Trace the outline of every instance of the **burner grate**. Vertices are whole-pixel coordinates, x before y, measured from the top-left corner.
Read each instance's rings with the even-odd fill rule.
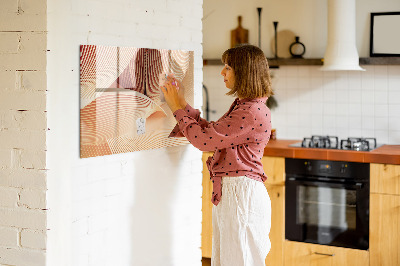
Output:
[[[322,136],[314,135],[310,138],[304,138],[301,145],[302,147],[313,148],[323,148],[338,149],[338,137],[334,136]]]
[[[368,151],[372,149],[375,149],[377,146],[376,138],[347,138],[349,139],[345,139],[341,140],[341,149],[348,150],[364,151]]]
[[[337,149],[347,150],[362,151],[370,151],[377,148],[377,143],[376,138],[351,137],[346,139],[342,139],[339,144],[339,140],[337,136],[321,135],[314,135],[312,136],[303,138],[302,142],[292,145],[293,146],[308,148],[314,148]]]

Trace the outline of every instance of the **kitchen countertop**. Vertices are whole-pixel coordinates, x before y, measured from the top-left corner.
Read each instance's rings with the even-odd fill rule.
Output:
[[[289,145],[302,141],[300,140],[270,140],[264,151],[264,156],[270,156],[292,158],[306,159],[327,160],[356,162],[373,163],[400,164],[400,145],[383,145],[371,151],[358,151],[346,150],[326,149],[312,148],[290,147]]]

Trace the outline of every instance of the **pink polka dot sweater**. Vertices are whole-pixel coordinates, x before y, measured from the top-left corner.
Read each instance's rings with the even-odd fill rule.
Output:
[[[214,151],[214,155],[208,158],[207,163],[213,185],[213,193],[211,201],[214,205],[218,205],[221,199],[221,181],[224,176],[245,176],[263,182],[267,179],[263,169],[261,162],[263,155],[264,149],[269,140],[271,127],[271,120],[270,111],[266,105],[267,97],[263,98],[235,100],[228,111],[217,122],[209,122],[200,117],[200,111],[195,109],[188,105],[183,109],[179,109],[173,113],[178,123],[171,133],[169,137],[186,137],[191,144],[202,151]]]

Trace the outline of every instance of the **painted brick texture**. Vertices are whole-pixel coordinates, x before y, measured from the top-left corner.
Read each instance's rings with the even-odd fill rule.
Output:
[[[69,87],[78,88],[77,78],[79,62],[70,60],[77,58],[78,44],[101,44],[173,49],[195,50],[195,106],[201,106],[202,57],[202,1],[159,0],[145,1],[64,1],[54,5],[60,9],[50,9],[52,13],[63,13],[61,18],[48,22],[48,1],[5,0],[0,3],[0,81],[0,204],[0,265],[46,265],[46,249],[48,222],[46,190],[58,191],[59,183],[48,188],[47,149],[46,136],[49,132],[47,109],[47,82],[57,77],[61,72],[53,71],[50,80],[47,71],[48,42],[47,25],[65,35],[65,29],[70,32],[65,43],[74,48],[70,53],[67,49],[58,54],[55,45],[53,58],[67,68],[62,75]],[[59,168],[49,168],[58,176],[71,180],[71,190],[64,186],[66,194],[72,193],[72,204],[70,225],[72,236],[66,243],[76,244],[71,252],[72,256],[58,257],[58,263],[52,264],[53,260],[47,260],[48,265],[69,265],[70,260],[75,265],[129,265],[133,262],[144,264],[142,255],[155,248],[162,251],[154,259],[154,265],[191,265],[200,264],[200,229],[201,213],[201,153],[188,146],[168,149],[82,161],[73,161],[71,169],[68,163]],[[53,212],[69,217],[61,202],[54,201]],[[77,140],[78,132],[67,136],[57,132],[57,139],[72,139]],[[58,143],[62,154],[59,161],[63,161],[70,148]],[[72,91],[66,98],[77,104],[76,91]],[[152,187],[155,197],[149,197],[142,187]],[[163,161],[150,171],[153,164],[147,162],[154,158]],[[188,219],[187,209],[191,201],[194,210]],[[147,224],[153,224],[159,233],[154,234]],[[63,114],[70,129],[79,124],[68,124],[69,117]],[[179,197],[173,197],[173,190],[182,190]],[[139,221],[133,217],[133,212],[145,218]],[[58,225],[53,231],[64,230],[63,225]],[[178,219],[183,214],[180,222],[164,222]],[[168,246],[174,246],[176,251],[168,251]],[[52,248],[51,257],[55,257],[57,253]],[[49,93],[61,89],[54,86]],[[63,203],[70,196],[63,195]],[[63,97],[59,91],[55,97]]]
[[[42,249],[42,250],[46,249],[46,231],[32,230],[25,229],[21,231],[21,246],[26,248],[37,249]]]
[[[46,21],[47,1],[41,1],[43,0],[32,2],[33,1],[21,0],[17,1],[13,0],[2,0],[1,3],[1,7],[0,14],[2,18],[0,21],[0,31],[20,31],[27,32],[46,31]]]
[[[45,265],[46,249],[45,243],[47,227],[46,196],[46,132],[47,128],[46,107],[46,42],[47,38],[46,27],[46,9],[47,1],[3,0],[0,4],[0,106],[0,265]]]
[[[112,0],[91,1],[71,0],[67,1],[49,1],[48,6],[48,69],[47,73],[48,95],[47,102],[48,118],[47,145],[48,191],[47,196],[49,215],[47,246],[48,246],[47,261],[49,265],[67,266],[72,265],[161,265],[172,266],[201,265],[201,185],[202,175],[201,152],[188,145],[154,150],[83,159],[79,159],[79,44],[123,46],[162,49],[181,49],[194,51],[194,71],[195,107],[200,107],[202,103],[202,0],[150,0],[146,1]],[[59,246],[60,241],[66,245]]]
[[[8,228],[0,227],[0,247],[13,247],[17,248],[19,244],[19,230],[15,228]]]

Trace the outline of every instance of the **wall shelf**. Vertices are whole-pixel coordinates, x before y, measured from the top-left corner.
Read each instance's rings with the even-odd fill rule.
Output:
[[[360,58],[360,61],[359,61],[361,65],[400,65],[400,57],[368,57],[366,58]]]
[[[272,58],[268,58],[268,63],[271,68],[278,67],[282,65],[322,65],[322,59],[320,58],[277,58],[279,59]],[[205,59],[204,58],[203,63],[204,66],[209,65],[222,65],[222,63],[220,59]]]
[[[270,67],[275,67],[293,65],[323,65],[322,58],[279,58],[277,59],[273,58],[269,58],[268,60]]]
[[[279,58],[277,59],[273,58],[269,58],[268,61],[271,68],[276,68],[280,66],[307,65],[322,65],[323,63],[322,58]],[[360,65],[400,65],[400,57],[368,57],[359,59]],[[217,65],[222,65],[221,59],[203,59],[203,66],[210,65],[208,66]]]

